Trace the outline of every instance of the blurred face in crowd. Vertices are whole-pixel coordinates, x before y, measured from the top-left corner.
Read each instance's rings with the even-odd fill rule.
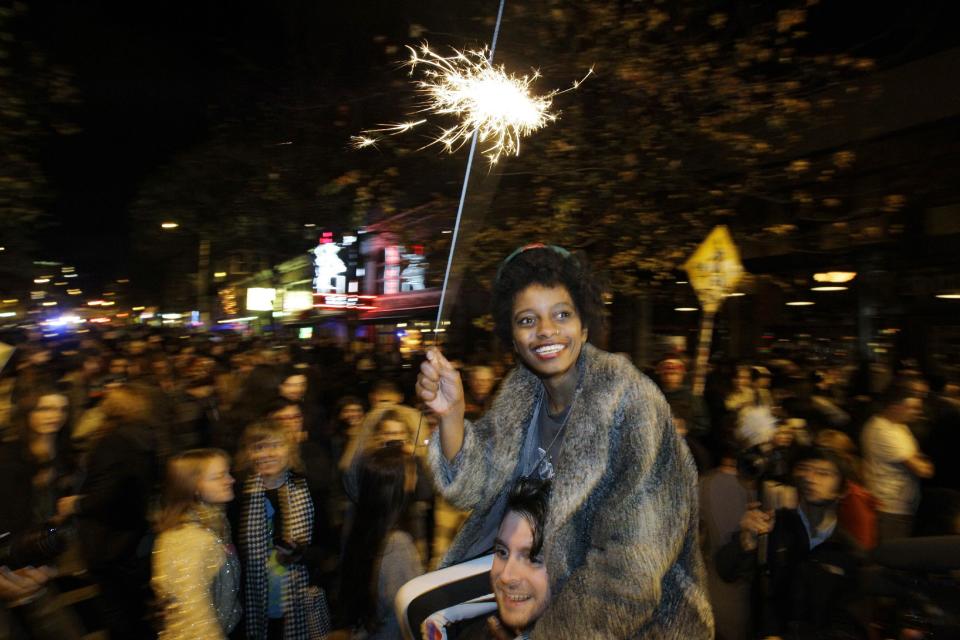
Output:
[[[392,390],[385,388],[383,389],[377,389],[371,392],[370,397],[370,403],[371,407],[375,407],[379,405],[390,404],[400,404],[403,400],[402,394]]]
[[[152,362],[151,366],[153,374],[157,377],[162,379],[171,376],[173,371],[170,361],[165,358],[158,358]]]
[[[66,396],[58,394],[48,394],[40,397],[35,407],[29,414],[29,428],[35,435],[50,435],[57,434],[66,422],[68,410],[68,400]]]
[[[218,397],[222,402],[231,403],[235,400],[237,387],[236,383],[236,379],[233,373],[229,372],[219,372],[214,375],[214,384],[216,393]]]
[[[93,356],[89,356],[84,358],[82,366],[84,373],[88,376],[94,376],[100,373],[102,365],[99,357]]]
[[[471,393],[477,398],[485,398],[492,392],[495,381],[494,373],[492,368],[484,366],[478,366],[472,368],[468,377],[468,383]]]
[[[293,402],[301,402],[305,395],[307,388],[307,379],[306,375],[300,374],[296,374],[288,377],[282,381],[279,387],[279,394],[284,398]]]
[[[356,404],[347,404],[340,410],[339,418],[351,428],[359,427],[362,422],[364,417],[364,413],[362,405]]]
[[[671,391],[680,388],[683,383],[685,370],[682,361],[675,359],[670,359],[665,361],[658,367],[658,371],[661,383],[665,391]]]
[[[239,353],[231,357],[231,367],[241,375],[244,376],[250,373],[254,366],[250,357],[246,354]]]
[[[290,404],[270,414],[271,418],[281,424],[287,432],[289,439],[295,442],[301,442],[306,439],[306,434],[303,429],[303,416],[299,407],[295,404]]]
[[[533,542],[533,531],[527,518],[511,510],[506,516],[500,526],[494,548],[494,557],[490,574],[492,587],[496,598],[500,618],[507,627],[519,633],[531,626],[542,614],[550,602],[550,591],[547,571],[541,555],[530,557],[530,552]]]
[[[775,448],[787,448],[793,444],[795,437],[795,433],[793,429],[789,427],[781,427],[774,433],[772,441]]]
[[[922,399],[918,397],[908,397],[888,407],[887,412],[890,418],[895,422],[905,424],[909,424],[917,420],[921,414],[923,403]]]
[[[251,458],[254,465],[255,472],[260,475],[266,480],[274,478],[285,472],[290,463],[290,443],[286,438],[278,436],[272,436],[260,440],[252,445]]]
[[[381,421],[378,426],[378,436],[381,446],[391,442],[397,442],[406,443],[408,439],[408,430],[404,422],[397,420],[387,419]]]
[[[224,504],[233,500],[234,496],[233,486],[235,481],[229,472],[229,467],[226,459],[220,456],[214,456],[206,464],[197,487],[197,493],[202,501],[211,504]]]
[[[519,292],[513,301],[512,328],[514,346],[518,355],[531,370],[542,378],[562,377],[573,370],[583,345],[587,338],[587,328],[583,326],[581,319],[568,290],[562,286],[546,287],[536,283]]]
[[[799,461],[794,468],[794,477],[797,483],[801,499],[808,504],[817,505],[826,504],[838,500],[843,492],[843,485],[841,473],[834,463],[828,460],[813,459]]]
[[[128,374],[128,362],[126,358],[114,358],[110,360],[109,373],[111,376],[124,377]]]
[[[206,357],[197,357],[192,362],[189,369],[189,376],[192,378],[201,378],[210,376],[212,374],[215,367],[215,362],[212,358]]]

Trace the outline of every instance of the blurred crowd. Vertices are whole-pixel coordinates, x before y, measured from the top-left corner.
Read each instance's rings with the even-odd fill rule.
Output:
[[[948,576],[959,567],[956,545],[936,546],[960,531],[960,480],[954,460],[960,433],[960,387],[946,376],[921,372],[916,363],[906,362],[895,368],[876,363],[831,365],[774,358],[752,363],[725,362],[711,367],[702,399],[691,394],[685,359],[666,356],[650,373],[659,383],[673,411],[675,426],[687,442],[700,473],[701,540],[718,638],[783,637],[953,637],[957,632],[958,593],[956,582],[923,582],[931,575]],[[943,599],[936,605],[927,599],[930,592]]]
[[[418,363],[396,349],[232,335],[113,331],[53,340],[21,340],[0,375],[0,475],[7,499],[0,501],[0,590],[3,633],[12,638],[76,638],[102,628],[113,638],[315,638],[329,633],[358,638],[399,638],[392,602],[401,584],[437,565],[465,517],[433,491],[424,446],[435,424],[417,408],[413,390]],[[879,578],[867,580],[877,564],[870,552],[890,540],[960,534],[960,467],[953,462],[960,430],[960,386],[907,363],[895,370],[875,364],[826,366],[782,359],[713,365],[702,398],[691,393],[690,361],[680,355],[665,357],[646,371],[662,389],[700,473],[701,540],[718,638],[785,637],[864,637],[860,631],[894,628],[908,595]],[[457,361],[465,378],[468,420],[483,415],[511,361],[492,357]],[[83,607],[63,596],[93,586]]]

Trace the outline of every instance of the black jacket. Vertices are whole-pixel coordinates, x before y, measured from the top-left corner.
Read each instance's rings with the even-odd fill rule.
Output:
[[[838,527],[828,539],[812,549],[806,529],[797,511],[790,509],[782,509],[776,512],[774,528],[767,540],[767,567],[758,567],[757,553],[742,551],[738,531],[717,553],[715,560],[718,574],[728,582],[752,578],[758,581],[758,626],[761,636],[777,635],[786,638],[855,638],[866,637],[854,612],[855,603],[860,599],[859,570],[863,555],[855,540]]]
[[[86,481],[81,489],[82,499],[79,503],[77,525],[82,547],[89,567],[93,570],[150,558],[142,547],[149,531],[147,512],[159,474],[155,432],[147,424],[129,423],[120,425],[106,433],[96,444],[89,457]]]
[[[53,464],[55,474],[53,483],[47,488],[43,489],[35,487],[33,479],[41,469],[31,458],[23,444],[19,441],[0,443],[0,485],[4,491],[4,496],[0,503],[0,533],[10,532],[15,535],[43,524],[54,515],[57,499],[74,492],[72,484],[74,476],[67,452],[59,455]]]

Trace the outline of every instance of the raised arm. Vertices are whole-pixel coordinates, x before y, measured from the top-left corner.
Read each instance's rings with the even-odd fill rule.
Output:
[[[440,443],[442,452],[447,461],[452,461],[462,448],[464,439],[464,420],[465,406],[463,386],[459,373],[437,348],[433,347],[427,350],[426,358],[421,365],[421,371],[417,378],[416,390],[419,397],[440,419]]]

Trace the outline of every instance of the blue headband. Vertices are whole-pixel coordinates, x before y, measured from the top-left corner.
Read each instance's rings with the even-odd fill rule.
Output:
[[[499,267],[496,275],[495,282],[499,282],[505,267],[515,258],[519,255],[529,250],[538,249],[548,249],[566,259],[573,257],[568,250],[556,245],[547,245],[543,243],[535,242],[519,247],[503,260]]]

